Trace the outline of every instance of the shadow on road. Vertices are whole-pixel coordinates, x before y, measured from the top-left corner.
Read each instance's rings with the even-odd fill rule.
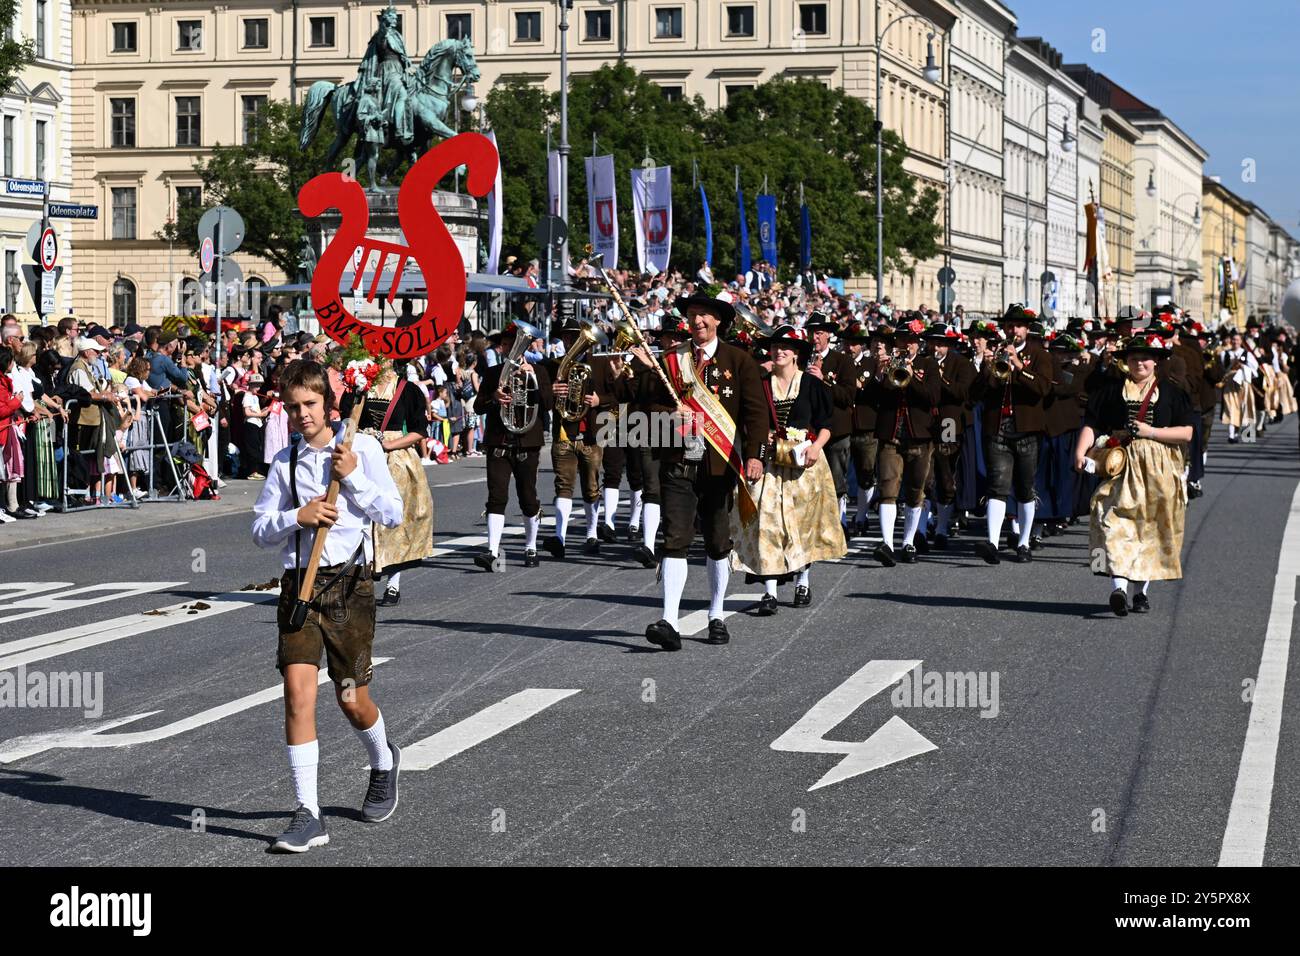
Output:
[[[851,598],[864,598],[923,607],[951,607],[1003,611],[1042,613],[1098,619],[1109,619],[1113,617],[1103,602],[1086,603],[998,599],[957,596],[897,594],[892,592],[876,593],[857,592],[845,596]]]
[[[600,644],[624,648],[631,652],[639,653],[656,650],[652,647],[609,638],[632,636],[625,631],[595,631],[582,633],[566,628],[547,627],[528,625],[436,620],[395,619],[385,620],[384,624],[432,627],[463,633],[516,636],[574,643]]]

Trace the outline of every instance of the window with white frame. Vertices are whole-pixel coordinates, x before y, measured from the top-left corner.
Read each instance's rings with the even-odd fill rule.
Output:
[[[655,38],[660,39],[681,39],[683,35],[683,9],[679,7],[662,7],[655,10]]]
[[[585,29],[584,38],[589,41],[607,41],[611,39],[612,33],[612,14],[610,10],[595,9],[585,11]]]
[[[727,18],[727,29],[726,36],[736,38],[753,37],[755,33],[755,9],[753,5],[729,5],[726,10]]]
[[[111,191],[112,205],[112,239],[136,239],[136,189],[132,187],[113,187]]]
[[[314,48],[329,48],[335,46],[335,17],[329,16],[327,17],[311,17],[309,25],[310,29],[310,46]]]
[[[446,33],[448,39],[472,39],[472,15],[468,13],[455,13],[446,15]]]
[[[241,124],[244,144],[250,144],[255,141],[261,126],[268,103],[268,95],[242,95],[241,100]]]
[[[802,3],[799,5],[800,29],[804,35],[824,35],[828,32],[827,19],[827,3]]]
[[[136,286],[128,279],[119,276],[113,286],[113,323],[122,327],[136,321]]]
[[[39,58],[47,58],[47,13],[48,4],[47,0],[37,0],[36,4],[35,35],[34,39],[35,47],[35,55]]]
[[[201,143],[201,117],[200,96],[178,96],[175,101],[176,105],[176,147],[199,147]]]
[[[5,115],[3,121],[3,174],[7,179],[15,176],[14,161],[15,139],[15,116]]]
[[[196,52],[202,50],[203,24],[201,20],[182,20],[177,23],[178,32],[177,47],[178,52]]]
[[[38,119],[35,123],[35,178],[42,181],[46,180],[47,138],[48,121]]]
[[[110,120],[111,146],[115,148],[134,148],[136,144],[136,102],[134,98],[115,98],[110,98]]]
[[[538,11],[516,11],[515,16],[515,42],[541,42],[541,27],[542,13]]]
[[[137,33],[138,29],[137,23],[133,21],[113,22],[112,27],[112,53],[135,53],[138,49]]]
[[[267,49],[269,45],[269,20],[265,18],[244,18],[243,23],[243,49]]]

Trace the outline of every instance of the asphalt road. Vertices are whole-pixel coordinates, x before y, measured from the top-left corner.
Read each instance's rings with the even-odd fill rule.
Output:
[[[966,537],[915,565],[883,570],[868,557],[875,540],[857,540],[847,560],[814,567],[812,608],[790,609],[759,619],[737,598],[726,648],[688,640],[680,654],[656,651],[641,635],[659,615],[655,573],[632,563],[626,543],[525,571],[518,535],[509,537],[507,574],[483,574],[469,560],[484,529],[482,460],[429,469],[443,554],[404,575],[402,605],[379,610],[375,691],[392,738],[429,767],[405,770],[398,813],[380,826],[361,822],[365,752],[327,695],[320,704],[320,796],[333,842],[293,859],[266,853],[294,804],[283,745],[273,606],[265,592],[240,590],[274,578],[277,558],[252,546],[247,513],[17,550],[0,558],[0,672],[102,674],[101,715],[70,707],[0,708],[0,864],[498,864],[503,863],[666,864],[1213,865],[1220,859],[1252,709],[1245,683],[1259,674],[1282,544],[1300,474],[1294,416],[1252,445],[1227,446],[1218,428],[1202,497],[1189,506],[1182,582],[1152,586],[1152,614],[1117,620],[1104,607],[1109,585],[1088,573],[1085,527],[1050,540],[1031,565],[984,566]],[[1264,864],[1300,864],[1300,684],[1290,655],[1265,829]],[[923,670],[997,676],[996,706],[894,706],[897,676],[918,660]],[[702,555],[691,566],[683,617],[708,607]],[[860,772],[810,790],[841,763]],[[732,595],[757,594],[734,575]],[[1293,576],[1280,592],[1294,599]]]

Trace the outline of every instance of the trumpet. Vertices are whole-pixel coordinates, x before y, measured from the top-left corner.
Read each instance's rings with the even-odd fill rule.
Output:
[[[585,416],[588,410],[585,398],[586,385],[592,373],[592,366],[579,360],[595,345],[607,343],[605,333],[590,324],[584,326],[572,348],[567,351],[557,371],[557,380],[568,385],[567,393],[556,403],[556,411],[566,422],[577,422]]]
[[[540,409],[539,388],[535,372],[523,356],[532,340],[542,337],[541,330],[517,318],[513,321],[517,330],[514,344],[504,363],[502,378],[505,382],[504,388],[510,395],[510,403],[501,409],[502,425],[512,434],[521,434],[530,430],[536,422]]]
[[[647,343],[630,310],[611,278],[607,269],[600,267],[600,273],[608,292],[623,315],[623,319],[615,323],[616,334],[615,341],[615,349],[627,353],[630,348],[650,348]],[[679,394],[678,390],[668,378],[660,362],[655,361],[652,366],[676,403],[690,397],[690,388],[686,389],[685,394]]]

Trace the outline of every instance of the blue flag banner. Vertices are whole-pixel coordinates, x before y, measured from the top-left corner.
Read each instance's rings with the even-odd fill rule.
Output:
[[[812,260],[810,215],[808,206],[804,203],[801,207],[801,232],[800,255],[800,270],[806,270],[810,268]]]
[[[736,190],[739,216],[739,239],[738,250],[739,254],[738,273],[743,276],[751,270],[752,264],[743,191],[738,185]]]
[[[699,183],[699,189],[703,218],[705,242],[704,260],[712,264],[713,259],[713,240],[710,211],[703,183]]]
[[[774,195],[768,194],[759,194],[756,198],[761,256],[770,264],[775,267],[777,263],[776,220],[776,199]]]

